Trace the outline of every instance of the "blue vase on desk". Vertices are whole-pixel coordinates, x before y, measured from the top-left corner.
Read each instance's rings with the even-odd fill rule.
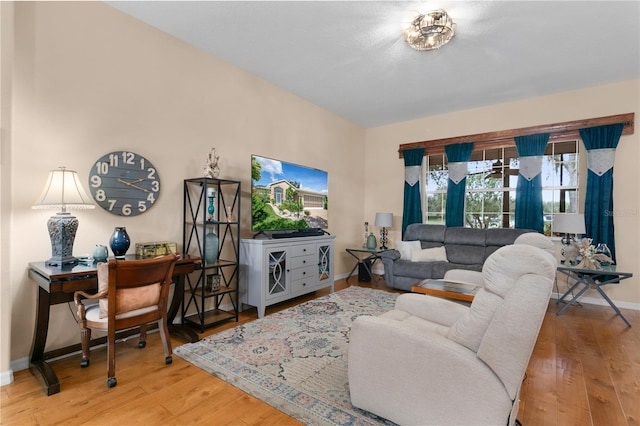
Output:
[[[110,242],[110,246],[112,251],[114,255],[117,259],[122,259],[125,255],[130,246],[130,240],[125,227],[116,227],[111,237]]]

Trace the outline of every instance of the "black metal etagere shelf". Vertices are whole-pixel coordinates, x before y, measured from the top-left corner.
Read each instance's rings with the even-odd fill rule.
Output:
[[[183,228],[183,254],[202,258],[201,268],[187,277],[182,308],[182,323],[194,326],[202,333],[207,328],[216,324],[233,319],[238,320],[239,243],[240,233],[240,181],[210,178],[202,178],[184,179]]]

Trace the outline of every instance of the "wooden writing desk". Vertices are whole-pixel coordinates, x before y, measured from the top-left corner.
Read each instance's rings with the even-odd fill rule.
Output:
[[[29,277],[39,285],[38,302],[33,344],[31,349],[30,368],[33,374],[39,373],[44,381],[45,391],[48,396],[60,392],[60,383],[58,377],[46,360],[80,350],[80,344],[73,345],[47,352],[44,351],[47,339],[50,311],[50,307],[57,304],[72,302],[75,291],[80,290],[96,293],[98,288],[97,279],[97,264],[80,264],[61,267],[48,266],[43,262],[31,262],[29,266]],[[184,276],[201,267],[202,258],[190,257],[178,259],[174,269],[174,280],[175,286],[172,300],[168,312],[168,321],[170,332],[174,334],[178,334],[187,341],[192,342],[199,340],[197,334],[187,328],[172,324],[182,302],[184,290]],[[91,340],[92,345],[106,343],[106,337]],[[138,330],[134,329],[117,334],[121,336],[136,334]],[[135,256],[127,256],[126,259],[135,259]]]

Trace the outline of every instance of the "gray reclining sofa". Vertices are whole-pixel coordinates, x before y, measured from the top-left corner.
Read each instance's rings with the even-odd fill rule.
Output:
[[[502,246],[513,244],[516,238],[522,234],[536,231],[521,229],[504,229],[500,228],[484,229],[479,229],[460,227],[447,227],[443,225],[417,224],[412,224],[407,227],[403,241],[410,241],[418,240],[423,249],[445,246],[447,261],[414,261],[402,259],[399,250],[389,250],[381,253],[381,259],[384,266],[385,280],[388,287],[408,291],[420,281],[428,278],[437,279],[443,278],[447,271],[453,269],[460,269],[481,271],[485,260],[495,251]]]

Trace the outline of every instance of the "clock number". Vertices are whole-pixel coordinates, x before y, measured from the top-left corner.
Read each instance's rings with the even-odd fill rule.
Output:
[[[141,157],[140,160],[140,169],[143,170],[145,169],[145,159]]]
[[[147,171],[149,172],[147,176],[148,179],[156,179],[155,175],[156,173],[156,172],[155,168],[149,168]]]
[[[110,154],[109,157],[109,164],[113,167],[118,167],[119,165],[119,158],[118,156],[114,154]]]
[[[132,215],[131,214],[131,204],[124,204],[122,207],[122,214],[126,216]]]
[[[95,187],[100,187],[102,183],[102,179],[97,175],[92,175],[90,178],[90,182],[92,187],[97,188]]]
[[[115,205],[117,202],[117,200],[111,200],[111,199],[107,201],[109,205],[108,210],[112,212]]]
[[[104,175],[108,173],[109,169],[109,164],[106,162],[100,162],[100,161],[96,163],[96,173]]]
[[[152,191],[157,192],[159,191],[159,183],[158,181],[155,181],[151,182],[151,187]]]
[[[122,157],[123,163],[127,164],[132,165],[134,164],[135,156],[135,154],[130,152],[123,151],[122,153]]]
[[[151,192],[147,197],[147,201],[148,201],[153,204],[155,202],[155,198],[154,193]]]
[[[145,201],[138,201],[138,210],[139,212],[143,212],[147,209]]]
[[[100,202],[105,201],[106,199],[106,195],[104,190],[102,189],[100,189],[96,191],[95,199]]]

